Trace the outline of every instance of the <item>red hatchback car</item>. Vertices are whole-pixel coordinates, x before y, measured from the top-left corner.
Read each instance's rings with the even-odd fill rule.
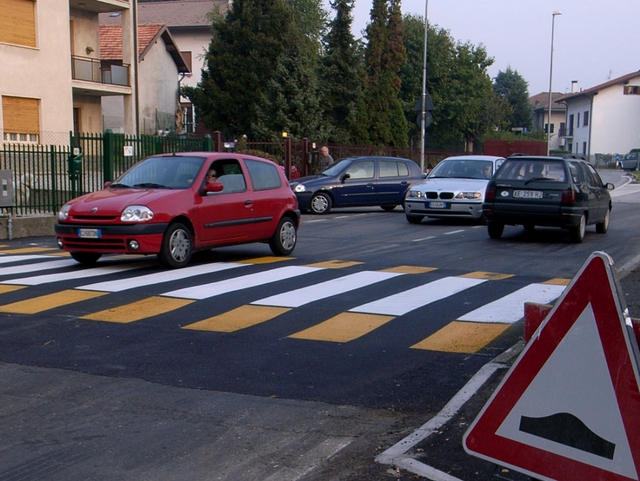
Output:
[[[300,218],[297,201],[282,170],[274,162],[254,156],[230,153],[190,152],[152,156],[138,163],[102,190],[73,199],[60,209],[55,229],[58,245],[80,263],[93,264],[104,254],[157,254],[160,261],[168,267],[178,268],[187,265],[193,252],[218,246],[255,242],[268,242],[273,253],[277,255],[289,255],[295,248]],[[206,174],[214,169],[218,177],[214,182]]]

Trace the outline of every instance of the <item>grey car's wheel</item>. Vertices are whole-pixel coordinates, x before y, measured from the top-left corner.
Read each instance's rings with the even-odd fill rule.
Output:
[[[422,221],[423,220],[423,216],[419,215],[416,215],[406,214],[406,220],[411,224],[420,224]]]
[[[329,212],[332,206],[332,202],[330,197],[325,193],[321,192],[313,196],[311,200],[310,206],[313,213],[318,214],[325,214]]]
[[[158,257],[162,264],[171,268],[180,268],[186,266],[190,261],[193,251],[191,233],[187,227],[180,223],[175,223],[170,225],[164,235],[161,250]]]
[[[586,215],[582,214],[578,225],[570,228],[569,233],[571,242],[577,243],[581,243],[584,239],[586,228]]]
[[[270,248],[275,255],[288,255],[292,253],[297,243],[297,231],[295,223],[288,217],[282,217],[274,234],[269,241]]]
[[[604,220],[600,223],[596,223],[596,232],[602,234],[606,233],[608,230],[610,219],[610,210],[608,207],[607,209]]]
[[[491,222],[487,224],[488,233],[491,239],[498,239],[502,236],[504,229],[504,224],[493,222]]]
[[[101,257],[101,253],[79,252],[71,252],[70,254],[72,258],[81,264],[86,265],[92,265],[96,263]]]

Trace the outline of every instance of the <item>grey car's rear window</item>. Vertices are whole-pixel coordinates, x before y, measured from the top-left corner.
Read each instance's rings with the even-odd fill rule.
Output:
[[[566,173],[563,161],[547,160],[533,160],[523,159],[521,160],[509,160],[505,162],[496,174],[496,180],[512,180],[535,181],[558,182],[566,182]]]

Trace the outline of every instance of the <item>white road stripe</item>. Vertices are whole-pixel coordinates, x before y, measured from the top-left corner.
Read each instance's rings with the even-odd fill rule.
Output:
[[[26,264],[15,266],[0,268],[0,276],[34,272],[70,266],[78,265],[77,261],[70,259],[59,259],[50,261],[31,264]]]
[[[375,314],[399,316],[462,291],[480,284],[487,281],[484,279],[468,278],[458,277],[446,277],[411,289],[350,309],[350,312],[355,312]]]
[[[0,264],[10,263],[15,262],[20,262],[28,260],[39,259],[57,259],[51,256],[39,255],[16,255],[0,254]],[[0,269],[1,272],[4,269]]]
[[[118,292],[139,287],[158,284],[186,278],[199,275],[213,273],[239,267],[247,266],[249,264],[229,263],[210,263],[173,270],[168,270],[149,274],[128,279],[122,279],[98,283],[78,287],[75,289],[109,292]]]
[[[301,266],[288,266],[230,279],[192,287],[167,292],[162,294],[164,296],[191,299],[200,300],[235,291],[250,288],[299,276],[323,269],[321,268]]]
[[[524,317],[524,302],[532,302],[546,304],[558,298],[566,287],[562,285],[542,284],[530,284],[510,294],[483,306],[468,313],[459,318],[460,321],[499,323],[513,323],[518,321]]]
[[[363,271],[335,279],[262,299],[251,303],[258,305],[265,305],[283,307],[299,307],[306,304],[347,292],[389,279],[403,274],[398,273],[369,271]]]
[[[136,264],[119,265],[115,265],[92,268],[53,274],[43,275],[3,281],[0,284],[25,285],[31,286],[64,281],[94,277],[105,275],[114,274],[130,270],[148,267],[151,263],[134,263]]]

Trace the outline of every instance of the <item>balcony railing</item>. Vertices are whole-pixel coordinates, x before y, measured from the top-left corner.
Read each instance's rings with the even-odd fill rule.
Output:
[[[560,127],[559,132],[559,137],[573,137],[573,127],[568,128],[566,127]]]
[[[80,80],[105,84],[124,86],[129,86],[129,65],[125,64],[121,65],[115,64],[111,61],[90,58],[84,57],[72,56],[72,78],[75,80]]]

